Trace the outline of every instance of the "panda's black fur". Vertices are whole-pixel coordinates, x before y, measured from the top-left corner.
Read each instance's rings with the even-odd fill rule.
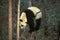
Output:
[[[26,13],[27,21],[29,25],[30,29],[29,32],[32,33],[33,31],[37,31],[40,27],[41,22],[41,18],[40,18],[36,20],[35,18],[36,14],[35,16],[34,13],[30,10],[28,9],[24,11]]]

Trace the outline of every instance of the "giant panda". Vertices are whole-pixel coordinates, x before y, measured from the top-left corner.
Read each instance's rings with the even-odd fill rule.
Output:
[[[30,33],[34,32],[35,31],[39,30],[41,22],[42,17],[42,13],[40,9],[36,7],[28,7],[26,10],[21,13],[20,20],[20,25],[21,29],[26,29],[24,28],[28,27],[27,25],[29,25],[29,34]]]

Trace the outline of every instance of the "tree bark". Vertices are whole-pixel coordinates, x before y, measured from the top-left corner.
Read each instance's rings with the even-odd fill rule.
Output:
[[[9,2],[9,16],[8,14],[9,18],[9,22],[8,25],[9,23],[8,28],[8,38],[9,36],[8,40],[12,40],[12,0],[8,0]]]
[[[20,10],[20,0],[18,2],[18,7],[17,18],[17,40],[21,40],[19,36],[19,31],[20,33],[19,29],[20,30],[19,26],[19,22]]]

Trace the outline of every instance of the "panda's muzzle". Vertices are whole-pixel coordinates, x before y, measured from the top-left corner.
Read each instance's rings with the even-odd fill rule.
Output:
[[[24,29],[22,25],[21,28],[22,29]]]
[[[22,24],[21,27],[22,30],[24,28]]]

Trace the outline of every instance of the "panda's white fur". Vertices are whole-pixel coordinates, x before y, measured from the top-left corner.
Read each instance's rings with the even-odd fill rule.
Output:
[[[31,10],[34,13],[34,15],[36,15],[36,19],[42,18],[42,13],[41,10],[36,7],[28,7],[29,10]],[[36,14],[37,14],[37,15]]]
[[[27,9],[31,10],[35,16],[35,20],[38,20],[39,19],[42,18],[42,13],[41,10],[36,7],[28,7]],[[25,29],[26,28],[26,22],[28,22],[27,17],[26,17],[27,15],[26,15],[26,12],[22,12],[22,14],[21,14],[20,19],[22,19],[22,21],[20,21],[20,26],[21,26],[21,29]],[[37,24],[37,22],[34,23],[34,26],[36,23],[37,25],[39,24],[40,25],[40,24],[39,24],[40,22],[38,21],[39,23]],[[31,20],[30,18],[29,20]],[[22,26],[22,25],[24,25]],[[32,22],[31,23],[32,23]],[[31,29],[31,28],[30,29]],[[32,28],[33,29],[33,28]]]

